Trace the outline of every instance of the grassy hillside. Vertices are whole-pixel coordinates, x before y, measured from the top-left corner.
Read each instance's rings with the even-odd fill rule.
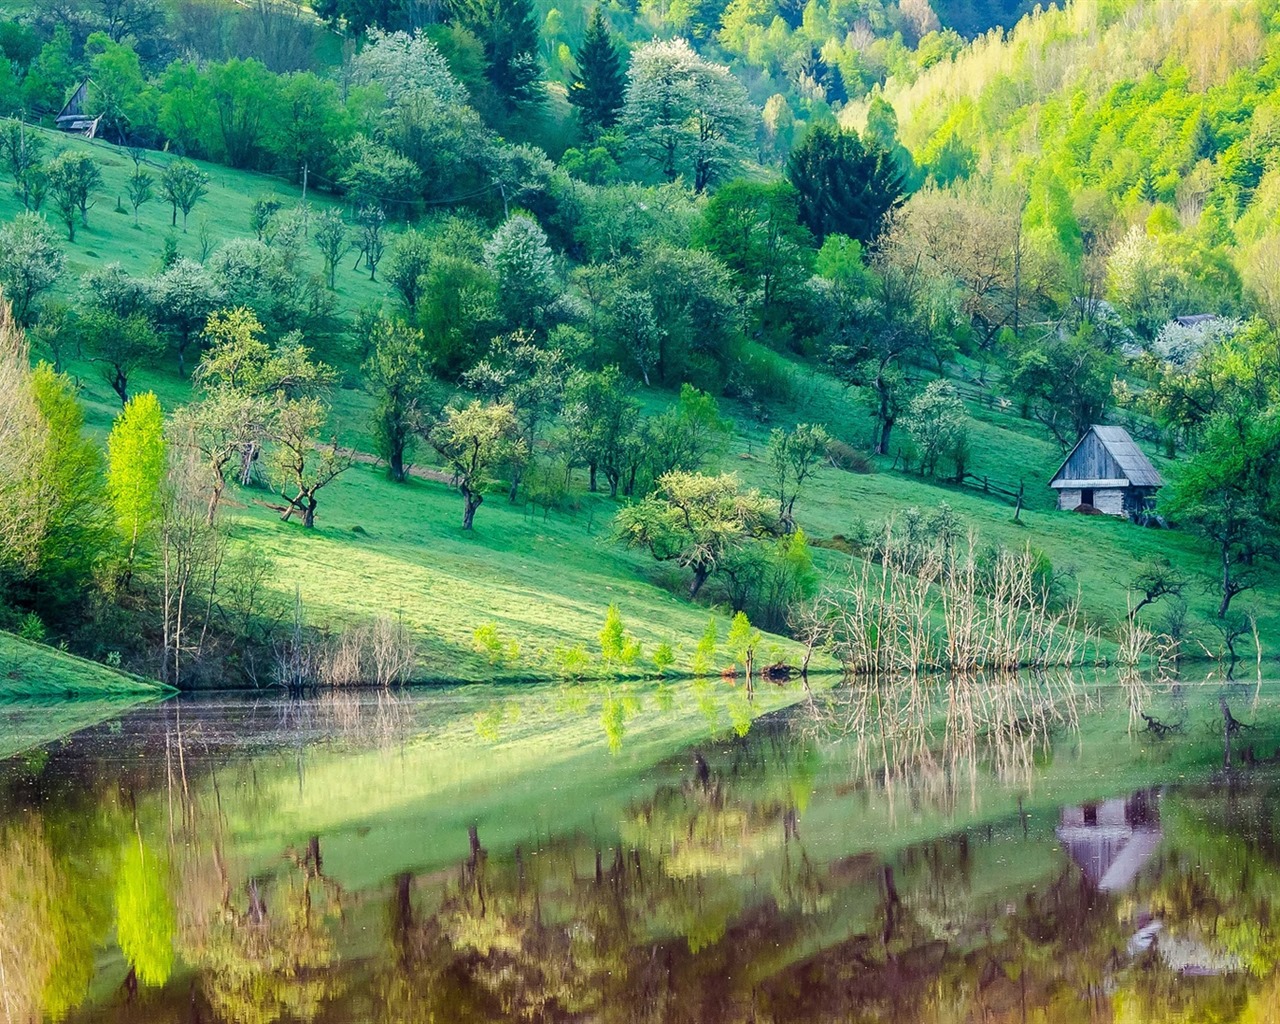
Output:
[[[490,679],[496,670],[472,650],[472,631],[490,620],[522,646],[521,664],[501,671],[514,676],[544,673],[545,655],[558,645],[594,648],[606,605],[615,601],[647,649],[666,639],[680,648],[678,666],[684,666],[708,613],[684,600],[678,574],[614,543],[609,526],[617,504],[586,492],[582,473],[569,510],[544,516],[522,505],[510,506],[498,487],[480,510],[474,535],[460,529],[461,501],[445,484],[427,479],[394,486],[375,467],[359,467],[322,492],[317,531],[307,533],[259,504],[272,496],[256,490],[238,493],[231,509],[235,545],[267,552],[277,561],[270,585],[282,603],[300,595],[310,621],[337,625],[387,610],[398,615],[421,636],[424,678]],[[863,475],[827,468],[804,491],[796,509],[823,572],[840,574],[849,564],[831,538],[855,535],[860,524],[877,524],[914,507],[929,510],[946,501],[982,542],[1034,547],[1046,554],[1096,626],[1110,628],[1126,614],[1133,569],[1142,559],[1164,554],[1206,586],[1188,590],[1190,613],[1207,624],[1216,604],[1209,590],[1217,569],[1207,549],[1185,533],[1144,530],[1104,518],[1059,514],[1047,484],[1062,455],[1038,425],[995,402],[968,404],[974,420],[972,474],[989,479],[993,489],[945,484],[893,469],[890,459],[878,460],[878,473]],[[766,490],[770,485],[763,454],[771,427],[820,421],[838,438],[865,448],[874,431],[868,409],[858,397],[812,366],[793,363],[793,398],[768,404],[765,423],[731,401],[724,404],[736,428],[721,467]],[[168,209],[152,204],[148,231],[135,231],[128,216],[97,208],[68,257],[78,271],[117,259],[139,274],[155,267],[168,221]],[[210,166],[211,195],[192,217],[193,228],[203,216],[216,240],[246,235],[252,197],[287,190],[267,176]],[[319,355],[344,368],[345,384],[335,395],[333,427],[345,444],[372,453],[372,399],[356,386],[359,366],[341,344],[328,344]],[[120,405],[92,363],[73,358],[67,367],[78,378],[90,428],[104,435]],[[369,302],[388,301],[385,286],[350,270],[349,259],[339,273],[339,304],[344,315]],[[132,390],[154,389],[169,410],[189,399],[189,383],[166,365],[137,374]],[[1280,589],[1273,580],[1246,599],[1256,609],[1263,636],[1280,635]],[[125,153],[94,144],[94,156],[105,164],[109,188],[132,167]],[[638,397],[654,411],[672,400],[670,393],[645,388]],[[1016,524],[1009,494],[1025,484],[1025,510]],[[1177,474],[1177,464],[1148,451],[1167,480]],[[196,236],[179,234],[181,248],[198,257]],[[77,278],[68,273],[61,289],[72,299]],[[780,656],[794,649],[779,638],[770,652]],[[1216,650],[1212,629],[1200,629],[1202,641]]]

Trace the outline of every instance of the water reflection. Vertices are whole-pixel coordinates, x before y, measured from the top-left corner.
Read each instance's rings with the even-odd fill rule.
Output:
[[[306,701],[185,701],[147,708],[27,758],[0,762],[0,1020],[271,1022],[716,1022],[1263,1021],[1280,995],[1280,780],[1273,763],[1280,708],[1268,688],[1246,694],[1174,683],[1049,677],[860,681],[828,694],[762,687],[751,729],[738,728],[742,694],[718,682],[646,688],[483,690],[405,696],[347,693]],[[1234,735],[1234,768],[1224,768],[1220,695],[1255,727]],[[1133,726],[1134,708],[1186,728],[1162,736]]]

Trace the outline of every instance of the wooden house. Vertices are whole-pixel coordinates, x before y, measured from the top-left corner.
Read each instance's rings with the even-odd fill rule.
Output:
[[[84,79],[56,117],[55,122],[58,128],[64,131],[84,135],[92,140],[96,135],[100,116],[92,116],[86,112],[86,105],[90,80]]]
[[[1124,517],[1134,517],[1152,509],[1155,495],[1164,482],[1154,467],[1123,427],[1093,425],[1081,438],[1051,480],[1049,486],[1058,491],[1058,509],[1101,513]]]

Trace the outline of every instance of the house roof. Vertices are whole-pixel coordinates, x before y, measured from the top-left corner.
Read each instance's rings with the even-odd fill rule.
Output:
[[[1093,425],[1077,443],[1056,472],[1050,486],[1063,486],[1062,482],[1071,478],[1062,476],[1078,449],[1093,435],[1118,466],[1129,486],[1140,487],[1162,487],[1164,482],[1157,470],[1123,427]],[[1081,481],[1086,485],[1104,485],[1105,481]]]
[[[1200,313],[1178,316],[1173,321],[1184,327],[1190,327],[1220,319],[1216,314],[1208,313]]]

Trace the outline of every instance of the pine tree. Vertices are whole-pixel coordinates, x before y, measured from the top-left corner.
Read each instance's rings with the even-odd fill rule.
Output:
[[[486,76],[497,93],[506,114],[513,114],[520,108],[539,102],[542,94],[539,88],[540,67],[537,55],[538,31],[531,0],[453,0],[451,5],[454,17],[461,26],[471,31],[481,41],[486,61]]]
[[[610,35],[601,7],[597,6],[584,36],[582,44],[574,56],[580,72],[572,76],[568,96],[569,102],[577,108],[583,133],[588,139],[598,138],[600,134],[617,124],[625,98],[625,71],[622,58]]]
[[[844,234],[866,244],[878,237],[887,214],[902,202],[904,189],[902,176],[890,155],[875,145],[866,145],[857,135],[822,123],[810,129],[801,144],[793,150],[788,165],[788,177],[800,195],[799,219],[821,243],[828,234]]]

